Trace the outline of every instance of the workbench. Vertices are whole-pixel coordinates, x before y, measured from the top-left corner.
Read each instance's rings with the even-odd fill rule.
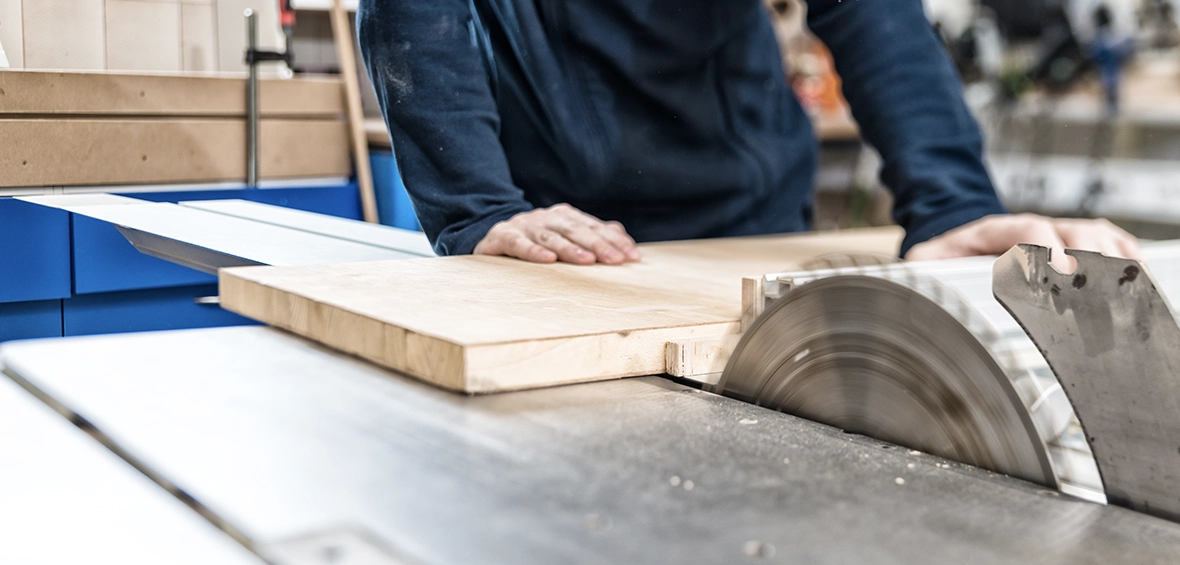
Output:
[[[500,395],[470,397],[444,392],[270,328],[248,327],[180,331],[4,344],[0,350],[5,372],[61,410],[94,426],[99,437],[172,488],[187,495],[222,528],[241,534],[244,545],[280,563],[321,563],[325,556],[381,555],[384,563],[731,563],[751,560],[784,563],[1171,563],[1180,552],[1180,525],[1126,510],[1080,501],[1034,485],[865,438],[654,377],[578,385]],[[0,544],[0,556],[27,541]],[[187,550],[177,546],[173,561],[182,562]]]

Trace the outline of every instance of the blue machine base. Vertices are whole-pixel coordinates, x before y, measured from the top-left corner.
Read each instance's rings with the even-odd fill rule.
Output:
[[[214,285],[204,285],[84,295],[79,295],[63,302],[62,318],[64,335],[69,336],[245,325],[258,325],[254,321],[223,309],[218,304],[197,304],[196,298],[217,296],[218,288]]]

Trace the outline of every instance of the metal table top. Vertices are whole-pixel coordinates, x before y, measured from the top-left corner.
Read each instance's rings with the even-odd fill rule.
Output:
[[[249,564],[259,565],[263,562],[78,428],[8,379],[0,379],[0,563],[28,565],[75,563],[147,563],[164,565]]]
[[[179,486],[263,548],[326,531],[355,530],[417,563],[729,563],[750,560],[787,563],[1047,563],[1172,562],[1180,552],[1180,525],[1125,510],[1081,501],[1020,481],[902,449],[653,377],[480,397],[459,396],[411,381],[272,329],[253,327],[121,335],[4,344],[0,358],[9,371],[83,416],[142,463]]]

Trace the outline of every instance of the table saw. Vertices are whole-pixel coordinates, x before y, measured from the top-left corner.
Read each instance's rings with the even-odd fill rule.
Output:
[[[323,563],[780,562],[969,563],[1172,563],[1180,553],[1180,525],[1175,522],[1176,437],[1170,357],[1178,330],[1164,297],[1179,283],[1180,245],[1148,244],[1141,263],[1077,253],[1078,271],[1065,275],[1048,266],[1048,250],[1020,246],[1002,257],[898,265],[881,258],[898,236],[889,232],[645,245],[645,261],[631,269],[532,266],[493,258],[397,258],[330,265],[293,259],[283,242],[200,238],[159,227],[159,212],[140,205],[60,202],[148,236],[140,249],[160,249],[169,238],[181,238],[177,260],[222,269],[222,305],[273,325],[19,342],[0,345],[0,364],[11,383],[0,389],[9,419],[14,461],[38,460],[30,436],[113,478],[106,487],[85,488],[87,476],[16,475],[37,489],[13,489],[0,556],[34,563],[67,561],[79,548],[46,542],[38,521],[18,518],[48,506],[94,518],[66,523],[57,539],[85,539],[86,556],[145,556],[153,562],[222,562]],[[103,497],[117,491],[141,503],[140,519],[102,520]],[[146,543],[166,535],[179,541],[167,548]],[[342,241],[336,229],[320,229],[318,236]]]

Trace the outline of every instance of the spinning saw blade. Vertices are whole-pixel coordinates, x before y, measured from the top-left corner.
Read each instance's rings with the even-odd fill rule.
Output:
[[[880,278],[854,275],[826,278],[800,286],[766,310],[739,343],[719,383],[726,395],[915,449],[1056,487],[1057,483],[1048,450],[1015,388],[988,348],[943,306],[902,284]]]
[[[1116,503],[1128,497],[1110,484],[1111,472],[1095,462],[1091,442],[1077,418],[1099,425],[1098,416],[1087,418],[1087,405],[1075,410],[1041,350],[992,293],[992,258],[840,268],[764,276],[766,309],[746,330],[716,387],[723,394],[890,442],[1053,487],[1084,498],[1103,502],[1108,489]],[[1159,287],[1180,295],[1180,241],[1145,245],[1144,252]],[[1078,330],[1061,326],[1056,334],[1047,329],[1039,342],[1077,338]],[[1050,352],[1049,358],[1081,360],[1082,344]],[[1173,445],[1169,455],[1176,460],[1164,469],[1180,469],[1180,457]],[[1150,417],[1156,420],[1176,419],[1165,409]],[[1143,389],[1125,394],[1141,404]],[[1114,361],[1098,371],[1123,371]],[[1098,289],[1091,289],[1090,300],[1104,300]],[[1102,442],[1093,444],[1100,457],[1105,457]],[[1049,307],[1032,303],[1027,309],[1043,311]],[[1133,354],[1121,362],[1136,366]],[[1051,321],[1042,321],[1042,328],[1054,327]],[[1148,433],[1163,430],[1158,423]],[[1034,298],[1047,300],[1043,292]]]

